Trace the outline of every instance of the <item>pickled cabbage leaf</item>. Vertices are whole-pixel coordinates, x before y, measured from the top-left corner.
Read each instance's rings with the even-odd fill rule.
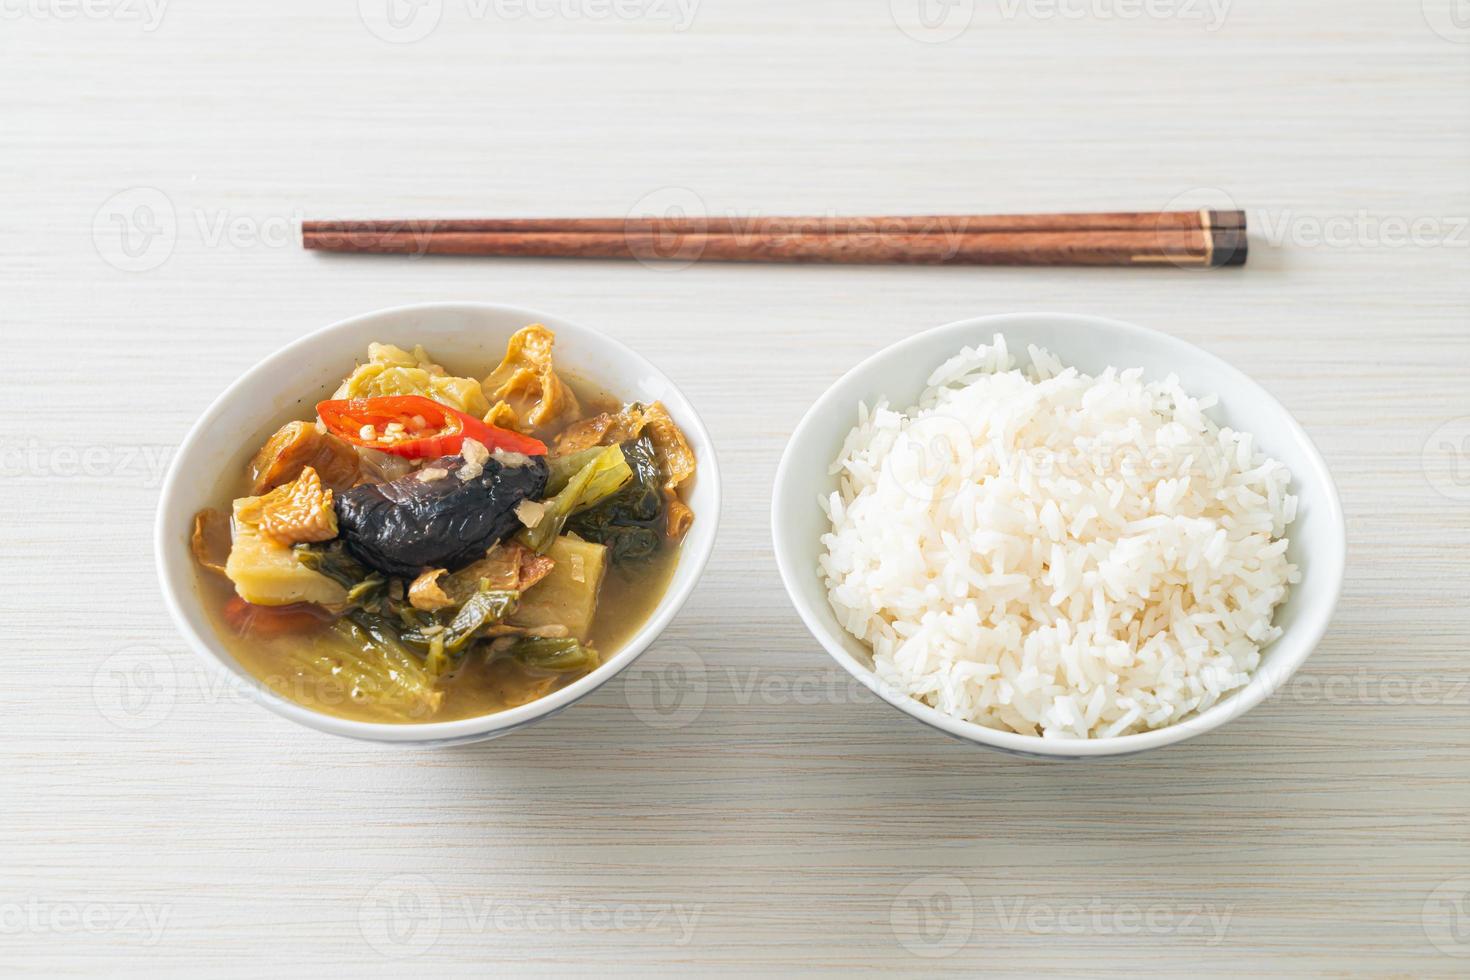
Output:
[[[421,395],[475,416],[484,416],[491,406],[479,382],[473,379],[449,376],[442,367],[430,361],[426,352],[420,346],[410,353],[394,346],[374,343],[369,349],[369,361],[357,367],[333,395],[335,399]]]
[[[345,591],[341,604],[349,610],[364,610],[375,613],[380,611],[388,597],[388,580],[384,575],[361,564],[347,551],[344,543],[338,540],[324,545],[298,545],[292,553],[300,564],[338,583]]]
[[[573,638],[548,638],[527,636],[518,638],[505,651],[524,666],[532,669],[559,672],[579,672],[591,670],[597,666],[600,658],[596,650]]]
[[[666,533],[673,539],[681,538],[693,522],[693,513],[678,496],[678,488],[696,473],[696,461],[693,451],[684,435],[660,401],[649,404],[630,403],[617,413],[605,413],[574,423],[556,437],[555,450],[560,455],[573,457],[593,446],[623,443],[646,435],[650,439],[660,472],[666,512]]]
[[[415,656],[386,631],[368,629],[351,619],[342,619],[323,630],[315,642],[285,647],[285,654],[298,673],[298,680],[312,686],[304,692],[286,692],[296,700],[305,692],[307,700],[326,704],[339,703],[345,698],[357,704],[376,708],[395,721],[416,721],[432,716],[441,706],[443,694],[434,689],[434,679]]]
[[[444,652],[455,655],[463,652],[470,642],[485,636],[485,630],[504,621],[515,608],[520,598],[520,592],[493,590],[484,590],[474,594],[450,616],[448,610],[423,618],[421,625],[404,631],[401,635],[402,642],[411,646],[427,648],[437,639],[441,641]]]
[[[599,504],[574,515],[564,528],[586,540],[606,546],[613,564],[624,564],[649,558],[659,550],[665,536],[669,514],[655,448],[646,435],[620,447],[635,476],[623,488]]]
[[[634,477],[620,447],[611,445],[599,452],[578,471],[555,496],[545,502],[545,512],[535,527],[525,529],[518,537],[520,541],[539,553],[545,553],[561,533],[568,520],[576,513],[593,506],[615,493]]]

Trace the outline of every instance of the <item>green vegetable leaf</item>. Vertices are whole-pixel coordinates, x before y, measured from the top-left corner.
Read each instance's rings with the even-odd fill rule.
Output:
[[[445,629],[445,646],[450,653],[457,653],[484,628],[501,623],[515,608],[519,601],[520,593],[516,591],[480,591],[466,601]]]
[[[369,577],[369,570],[350,555],[341,539],[325,544],[297,544],[294,549],[294,557],[309,568],[332,579],[346,588],[350,588]]]
[[[365,609],[372,612],[381,612],[388,595],[388,579],[380,573],[370,570],[352,557],[341,540],[336,540],[324,545],[298,544],[293,550],[296,557],[303,565],[332,579],[347,589],[346,603],[349,609]]]
[[[595,668],[600,660],[596,650],[573,638],[520,637],[506,651],[524,666],[535,669],[562,672],[586,671]]]
[[[311,699],[323,703],[346,699],[381,710],[392,719],[404,721],[421,720],[436,712],[444,695],[434,689],[434,679],[414,656],[387,631],[366,627],[351,617],[337,621],[320,633],[317,643],[290,646],[286,654],[304,681],[312,685]],[[299,700],[301,692],[286,690],[287,695]]]
[[[471,642],[484,636],[487,629],[504,621],[514,610],[520,599],[520,592],[499,590],[480,590],[470,597],[449,618],[449,611],[420,617],[400,633],[401,641],[411,647],[424,650],[426,666],[431,674],[437,677],[447,670],[454,659],[463,654]]]
[[[607,447],[595,446],[590,448],[562,456],[548,458],[549,475],[545,490],[547,496],[553,496],[561,492],[574,476],[604,452]]]
[[[566,484],[555,496],[544,502],[545,512],[537,525],[521,532],[519,539],[528,547],[543,555],[559,535],[571,516],[600,502],[615,493],[633,478],[633,472],[619,446],[601,448]]]
[[[620,564],[646,559],[658,551],[664,541],[667,523],[666,500],[661,488],[662,479],[655,448],[647,435],[623,445],[622,450],[635,478],[600,504],[576,514],[567,522],[565,529],[585,539],[606,546],[613,563]]]

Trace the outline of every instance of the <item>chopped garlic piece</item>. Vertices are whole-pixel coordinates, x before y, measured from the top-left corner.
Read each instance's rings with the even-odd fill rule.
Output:
[[[524,498],[515,508],[515,514],[525,527],[534,528],[542,521],[546,512],[546,506],[542,503]]]
[[[531,457],[521,453],[507,451],[498,449],[493,453],[493,458],[503,466],[512,467],[518,467],[528,465],[531,461]]]
[[[487,448],[481,443],[471,438],[465,438],[462,443],[461,454],[465,461],[465,465],[456,472],[458,479],[464,482],[476,479],[483,473],[485,464],[490,458],[490,454]]]

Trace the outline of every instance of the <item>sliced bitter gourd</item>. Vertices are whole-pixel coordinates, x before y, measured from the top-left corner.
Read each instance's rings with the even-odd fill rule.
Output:
[[[526,627],[565,626],[572,637],[585,642],[589,636],[607,563],[607,549],[602,545],[567,536],[556,538],[546,555],[557,563],[550,573],[523,594],[519,605],[508,621],[512,624]]]
[[[305,602],[329,605],[346,601],[346,590],[341,584],[303,564],[290,547],[266,535],[257,523],[260,513],[259,497],[238,498],[233,504],[232,544],[225,571],[241,598],[253,604],[274,606]]]

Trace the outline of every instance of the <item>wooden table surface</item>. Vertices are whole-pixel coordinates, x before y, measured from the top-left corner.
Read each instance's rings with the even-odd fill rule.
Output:
[[[987,971],[1003,975],[1335,973],[1463,976],[1470,967],[1470,387],[1470,20],[1457,0],[995,0],[425,0],[388,18],[384,0],[311,4],[280,0],[12,0],[0,6],[0,300],[8,425],[0,441],[4,659],[0,698],[0,970],[51,975],[477,975],[503,973]],[[787,432],[824,387],[864,356],[914,331],[976,314],[1019,310],[1081,311],[1131,320],[1199,343],[1261,380],[1307,427],[1336,473],[1349,520],[1351,563],[1334,627],[1289,689],[1224,731],[1145,757],[1084,765],[1025,762],[947,741],[856,689],[800,626],[778,582],[769,545],[768,490]],[[701,409],[719,447],[727,497],[719,546],[697,594],[636,670],[559,717],[501,741],[447,751],[393,750],[315,735],[261,710],[197,661],[171,627],[156,587],[150,536],[161,471],[193,419],[233,378],[276,347],[345,315],[439,298],[500,301],[552,310],[629,342],[672,374]],[[1249,211],[1256,234],[1250,267],[1234,271],[834,268],[364,259],[303,254],[295,231],[302,216],[740,214],[1151,209],[1232,203]]]

